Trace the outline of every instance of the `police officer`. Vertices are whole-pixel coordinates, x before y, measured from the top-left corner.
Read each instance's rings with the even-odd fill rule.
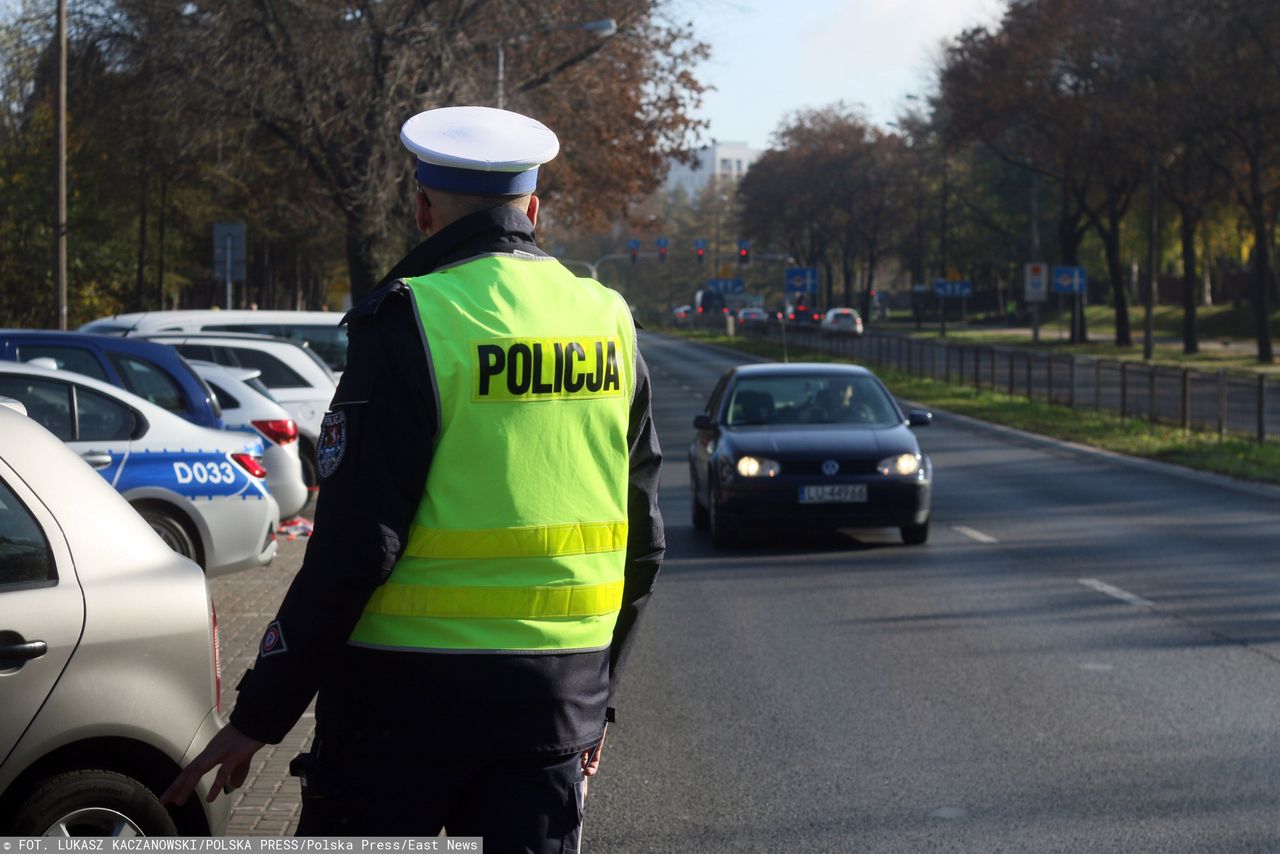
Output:
[[[652,419],[650,382],[627,306],[618,294],[566,270],[535,245],[537,167],[555,157],[560,143],[546,126],[518,114],[481,107],[453,107],[422,112],[405,122],[400,139],[417,158],[416,223],[427,239],[396,264],[376,292],[348,313],[349,358],[315,453],[322,486],[305,559],[242,682],[229,723],[175,781],[162,799],[182,805],[201,776],[217,767],[211,796],[244,783],[255,751],[284,738],[316,695],[316,739],[293,766],[304,782],[300,835],[436,835],[483,836],[487,852],[577,850],[585,779],[597,771],[611,700],[666,546],[656,496],[661,455]]]

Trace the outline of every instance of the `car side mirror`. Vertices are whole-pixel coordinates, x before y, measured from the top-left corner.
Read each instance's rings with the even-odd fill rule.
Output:
[[[703,431],[714,431],[717,429],[714,421],[711,416],[705,413],[700,413],[693,418],[693,426],[696,430]]]
[[[913,427],[928,427],[932,422],[932,414],[929,410],[913,409],[908,412],[908,424]]]

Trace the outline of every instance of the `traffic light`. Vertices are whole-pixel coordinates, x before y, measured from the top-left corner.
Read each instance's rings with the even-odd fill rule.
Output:
[[[636,264],[638,260],[639,250],[636,248],[630,248],[630,258],[632,265]]]
[[[667,260],[668,248],[664,245],[658,247],[658,259],[660,263],[665,263]]]
[[[748,264],[750,260],[749,251],[749,242],[741,239],[738,243],[738,258],[740,265],[744,265]]]
[[[631,264],[637,264],[641,242],[637,239],[631,239],[628,243],[628,247],[630,255]]]
[[[696,247],[695,252],[698,263],[703,263],[705,259],[705,248],[701,247]]]

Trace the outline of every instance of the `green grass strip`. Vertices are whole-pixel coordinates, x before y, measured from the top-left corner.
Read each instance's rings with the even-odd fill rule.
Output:
[[[1117,414],[1050,404],[994,391],[912,376],[900,370],[869,364],[896,396],[930,407],[1047,436],[1138,457],[1166,462],[1252,481],[1280,484],[1280,444],[1259,445],[1254,439],[1230,435],[1220,440],[1216,433],[1189,431],[1132,417],[1122,420]],[[779,343],[685,330],[663,329],[664,333],[780,361],[783,349]],[[855,364],[854,360],[820,351],[790,348],[790,360]]]

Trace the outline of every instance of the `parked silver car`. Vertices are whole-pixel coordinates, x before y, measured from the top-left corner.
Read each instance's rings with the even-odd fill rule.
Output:
[[[299,453],[299,433],[295,422],[259,379],[260,371],[255,369],[234,368],[192,359],[190,365],[212,390],[220,406],[227,430],[258,433],[264,444],[263,462],[267,472],[265,478],[268,489],[279,505],[280,519],[292,518],[301,511],[309,497]]]
[[[14,409],[0,406],[0,836],[58,836],[203,835],[224,833],[228,815],[227,798],[206,804],[210,775],[184,808],[163,808],[157,798],[181,769],[201,751],[219,727],[219,672],[216,617],[200,567],[173,552],[108,483],[52,434]]]

